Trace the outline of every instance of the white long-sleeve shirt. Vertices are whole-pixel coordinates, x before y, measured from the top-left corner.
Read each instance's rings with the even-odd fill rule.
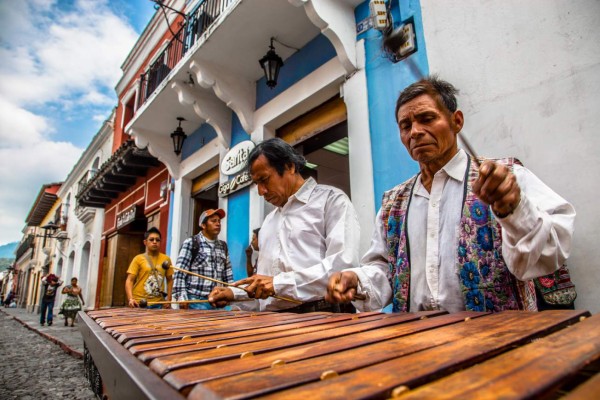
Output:
[[[276,295],[287,297],[306,302],[323,299],[325,293],[330,272],[359,265],[359,253],[360,228],[356,212],[347,195],[339,189],[329,186],[318,184],[310,177],[295,194],[290,197],[285,205],[274,210],[265,218],[259,236],[259,246],[260,250],[256,274],[272,276]],[[269,297],[265,300],[260,300],[260,310],[278,310],[295,307],[297,304]],[[245,292],[234,290],[236,299],[245,297]]]
[[[410,311],[443,309],[451,313],[464,310],[465,306],[459,285],[459,268],[457,260],[458,237],[457,233],[462,211],[464,181],[468,158],[464,151],[460,150],[450,162],[435,174],[429,194],[418,178],[416,182],[407,216],[411,263]],[[527,169],[519,165],[514,165],[514,172],[521,191],[521,202],[511,215],[497,219],[502,227],[502,252],[508,268],[517,279],[526,280],[552,273],[560,267],[569,256],[574,225],[575,211],[573,206],[553,191]],[[361,291],[367,294],[367,300],[353,303],[359,310],[373,310],[382,308],[391,302],[392,290],[387,278],[389,269],[387,259],[386,235],[379,210],[377,217],[371,245],[361,262],[362,267],[352,269],[359,277]]]

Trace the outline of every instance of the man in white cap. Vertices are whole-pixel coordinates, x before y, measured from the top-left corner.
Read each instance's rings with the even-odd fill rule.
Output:
[[[208,209],[202,213],[199,220],[200,232],[190,238],[186,239],[182,245],[176,264],[177,267],[198,274],[229,283],[233,283],[233,272],[226,242],[217,238],[221,230],[221,220],[227,214],[221,209]],[[173,297],[176,301],[197,300],[206,300],[208,295],[217,284],[211,281],[177,270],[174,277]],[[214,308],[208,303],[190,303],[189,309],[210,309]]]

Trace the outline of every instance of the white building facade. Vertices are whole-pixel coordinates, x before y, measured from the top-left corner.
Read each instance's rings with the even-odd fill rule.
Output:
[[[100,257],[100,247],[104,218],[104,209],[80,206],[77,201],[78,194],[95,175],[100,167],[112,154],[114,115],[114,111],[103,124],[72,170],[59,190],[58,195],[61,200],[61,210],[59,218],[55,223],[59,225],[60,229],[55,236],[59,239],[55,243],[56,248],[54,252],[54,273],[62,278],[66,285],[70,284],[70,280],[74,277],[78,278],[78,284],[82,289],[82,293],[87,309],[93,309],[98,289],[98,268]],[[59,307],[65,295],[59,294],[55,306]]]
[[[422,77],[435,72],[461,90],[458,106],[465,112],[465,131],[481,155],[493,157],[516,156],[553,189],[574,204],[579,214],[569,266],[579,294],[576,307],[600,311],[600,296],[595,289],[600,279],[593,263],[599,251],[592,245],[598,221],[592,205],[599,191],[596,176],[600,161],[594,155],[599,143],[591,131],[600,117],[596,94],[600,84],[599,27],[594,20],[600,10],[599,0],[568,2],[558,0],[441,2],[429,0],[388,1],[385,9],[393,27],[412,25],[415,52],[407,56],[383,51],[383,32],[373,28],[368,1],[354,0],[220,0],[194,1],[172,0],[163,3],[181,13],[159,9],[123,65],[124,76],[116,87],[120,100],[115,123],[142,148],[146,148],[166,166],[172,179],[168,187],[171,198],[167,251],[174,259],[183,240],[197,231],[197,218],[203,209],[219,207],[228,211],[221,235],[229,244],[236,280],[245,276],[244,253],[253,229],[260,225],[269,207],[252,187],[244,187],[243,177],[225,175],[221,167],[236,144],[279,136],[293,145],[306,156],[320,182],[337,185],[347,192],[358,211],[361,228],[361,252],[366,251],[383,192],[413,175],[418,169],[400,142],[394,114],[395,102],[400,90]],[[268,88],[259,62],[272,44],[283,61],[276,86]],[[172,134],[179,125],[187,135],[180,154],[175,154]],[[236,190],[230,190],[235,179],[243,183]]]

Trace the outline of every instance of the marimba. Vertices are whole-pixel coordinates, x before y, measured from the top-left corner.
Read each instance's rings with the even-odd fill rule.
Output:
[[[99,395],[102,390],[110,399],[239,399],[254,398],[277,399],[301,399],[424,398],[437,399],[500,398],[504,399],[555,398],[568,393],[569,398],[586,398],[591,392],[597,399],[600,391],[600,316],[577,310],[546,311],[538,313],[511,311],[493,314],[469,312],[456,313],[426,312],[395,314],[373,313],[345,314],[317,313],[304,314],[224,311],[109,309],[79,313],[85,346],[85,361],[88,378]]]

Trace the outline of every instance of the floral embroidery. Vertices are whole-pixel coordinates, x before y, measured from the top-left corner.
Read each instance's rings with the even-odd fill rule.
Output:
[[[493,244],[491,227],[487,226],[482,226],[477,229],[477,242],[481,247],[482,249],[487,251],[493,249]]]
[[[489,215],[488,209],[482,202],[476,201],[471,205],[470,210],[470,215],[476,224],[482,224],[488,222],[488,213]]]
[[[463,284],[468,288],[473,289],[477,289],[480,281],[479,272],[477,268],[473,262],[468,262],[463,265],[460,273]]]
[[[469,290],[466,294],[466,309],[473,311],[484,311],[484,301],[483,294],[478,290]]]
[[[480,271],[482,277],[487,278],[490,272],[490,267],[486,260],[482,260],[484,261],[480,261],[479,271]]]
[[[471,185],[479,174],[475,163],[470,163],[465,199],[458,231],[458,243],[457,254],[459,273],[459,282],[467,310],[478,311],[495,311],[524,308],[531,309],[531,299],[526,291],[522,293],[523,289],[507,269],[501,250],[502,246],[501,227],[496,221],[491,210],[474,195]],[[410,286],[410,267],[405,223],[406,213],[409,206],[411,193],[418,176],[385,193],[382,204],[382,218],[387,234],[389,277],[393,292],[393,312],[408,311]],[[519,304],[517,298],[523,298],[524,293],[527,297],[524,306]],[[513,160],[499,160],[512,168]],[[526,288],[532,285],[520,285]]]
[[[496,221],[490,209],[476,197],[472,190],[472,184],[478,175],[478,170],[472,162],[468,173],[466,196],[461,223],[462,231],[459,231],[459,245],[458,256],[464,266],[469,266],[460,271],[460,284],[465,296],[465,305],[468,310],[479,311],[496,311],[519,308],[517,300],[518,293],[515,292],[515,281],[506,266],[501,252],[502,246],[501,227]],[[462,243],[466,243],[467,257],[461,257],[462,252],[460,248]],[[477,279],[472,277],[477,273]],[[480,296],[476,297],[477,292]]]

